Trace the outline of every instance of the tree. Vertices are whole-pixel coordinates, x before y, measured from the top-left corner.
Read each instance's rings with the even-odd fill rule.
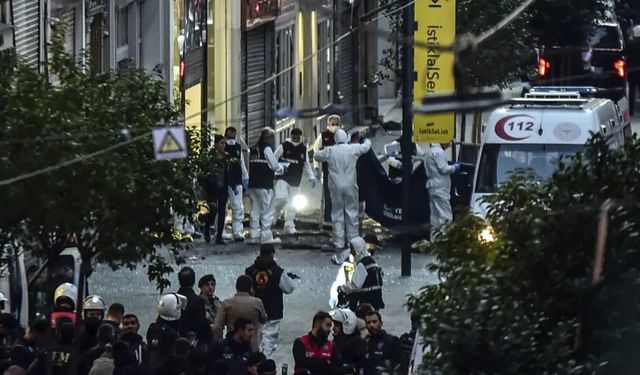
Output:
[[[475,49],[463,51],[459,57],[465,84],[474,87],[492,86],[497,85],[503,88],[534,73],[535,63],[535,46],[539,44],[561,44],[582,46],[587,37],[593,30],[598,20],[602,18],[607,8],[605,1],[595,0],[577,0],[573,1],[539,0],[512,23]],[[457,18],[456,30],[458,36],[468,33],[478,35],[494,26],[515,9],[522,4],[523,0],[480,1],[476,0],[457,0]],[[391,42],[391,46],[384,51],[379,64],[395,74],[382,77],[398,81],[400,74],[401,49],[398,42]],[[392,33],[399,34],[402,27],[401,13],[396,13],[388,17]],[[396,1],[400,6],[405,2],[390,0],[381,0],[381,7]]]
[[[467,213],[453,223],[432,247],[439,261],[430,268],[444,280],[440,284],[424,287],[420,293],[409,299],[410,308],[422,315],[422,333],[432,348],[425,356],[429,373],[464,374],[496,373],[505,374],[540,373],[567,374],[635,374],[639,371],[637,342],[640,338],[639,307],[640,258],[637,251],[640,246],[640,142],[636,138],[622,150],[610,150],[603,136],[597,136],[588,143],[584,152],[562,162],[550,182],[541,181],[526,172],[517,173],[488,200],[489,210],[487,222]],[[602,282],[592,284],[591,274],[598,217],[602,204],[608,199],[613,199]],[[479,234],[489,226],[498,240],[492,242],[484,242]]]
[[[10,75],[0,76],[0,91],[0,181],[86,155],[129,140],[129,144],[69,166],[0,187],[0,231],[3,237],[35,255],[53,259],[67,246],[76,245],[81,254],[86,275],[91,274],[91,261],[103,262],[115,269],[122,267],[134,268],[142,263],[146,266],[150,281],[155,281],[160,289],[168,286],[167,274],[173,271],[163,255],[166,248],[181,263],[180,251],[186,247],[174,234],[174,219],[176,215],[191,218],[196,206],[196,178],[203,173],[202,167],[207,163],[207,155],[191,154],[190,159],[174,161],[155,161],[150,133],[151,128],[169,124],[176,120],[178,113],[174,105],[167,101],[161,77],[153,76],[136,69],[126,69],[93,75],[88,68],[64,52],[62,40],[58,34],[51,45],[49,72],[56,79],[53,83],[41,72],[19,64]],[[190,139],[190,148],[200,143],[198,139]]]

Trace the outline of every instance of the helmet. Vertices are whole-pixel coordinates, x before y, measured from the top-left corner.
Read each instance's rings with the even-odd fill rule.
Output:
[[[84,299],[82,306],[83,312],[90,310],[97,310],[102,311],[103,317],[106,312],[107,308],[106,304],[103,298],[99,296],[95,295],[90,295]]]
[[[74,284],[68,283],[64,283],[59,285],[56,289],[54,293],[53,300],[54,305],[58,305],[58,299],[62,297],[66,297],[66,298],[70,299],[73,304],[73,308],[74,310],[77,303],[77,292],[78,294],[77,288]]]
[[[181,311],[185,309],[187,304],[187,298],[181,294],[173,293],[169,293],[171,294],[166,294],[160,297],[157,304],[156,309],[159,316],[163,319],[169,321],[174,321],[180,319],[181,315]]]
[[[6,298],[5,294],[2,292],[0,292],[0,302],[7,302],[9,301],[8,298]]]
[[[356,329],[357,325],[357,318],[354,312],[348,309],[342,308],[338,308],[340,309],[335,309],[330,311],[329,313],[333,321],[336,321],[341,323],[343,327],[343,332],[347,335],[353,334]]]

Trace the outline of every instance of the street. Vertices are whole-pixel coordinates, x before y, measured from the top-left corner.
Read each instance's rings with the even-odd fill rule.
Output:
[[[340,267],[330,263],[330,254],[323,253],[318,250],[284,250],[277,250],[276,257],[278,262],[286,271],[295,273],[302,278],[295,281],[296,289],[291,295],[285,297],[285,316],[281,326],[279,346],[273,358],[280,366],[287,362],[292,369],[293,361],[291,351],[293,341],[310,330],[312,317],[319,310],[328,310],[329,289]],[[437,282],[437,276],[427,273],[425,266],[432,260],[429,256],[421,254],[413,254],[412,275],[409,279],[400,276],[400,253],[398,248],[384,248],[375,257],[384,270],[384,287],[383,291],[386,307],[382,313],[385,327],[391,333],[398,336],[410,329],[409,316],[404,306],[406,295],[418,291],[424,284]],[[143,333],[151,322],[156,319],[155,306],[159,293],[147,280],[146,271],[143,267],[135,271],[121,270],[114,272],[106,266],[99,266],[90,279],[90,293],[102,296],[108,304],[119,302],[125,306],[126,312],[138,315]],[[199,257],[186,263],[196,271],[196,279],[207,273],[212,273],[216,277],[217,285],[216,295],[222,299],[233,296],[236,277],[244,273],[245,268],[252,264],[258,250],[258,245],[235,244],[226,246],[221,252],[218,247],[206,246],[200,239],[189,254],[208,254],[203,258]],[[173,291],[178,290],[175,273],[172,278]]]

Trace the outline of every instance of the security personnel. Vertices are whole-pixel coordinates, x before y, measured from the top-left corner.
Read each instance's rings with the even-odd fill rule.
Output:
[[[377,375],[381,373],[381,370],[386,372],[390,369],[392,373],[407,373],[406,369],[407,361],[404,354],[400,340],[395,336],[388,334],[383,328],[383,324],[380,313],[376,311],[371,311],[365,315],[365,323],[370,335],[366,338],[367,346],[367,359],[365,363],[364,375]]]
[[[260,350],[269,358],[276,351],[279,332],[279,328],[284,312],[283,294],[289,294],[293,292],[294,288],[293,281],[283,269],[276,264],[274,257],[275,253],[275,247],[271,244],[263,244],[260,250],[260,254],[256,259],[253,265],[247,268],[244,273],[253,279],[254,296],[262,300],[268,319],[262,330],[262,340],[260,346]]]
[[[330,115],[327,119],[327,129],[318,136],[313,146],[314,154],[321,150],[336,144],[334,137],[336,131],[341,128],[341,117],[337,115]],[[331,200],[328,183],[329,177],[328,163],[324,162],[321,165],[317,161],[314,165],[316,178],[319,179],[321,175],[320,170],[320,166],[322,167],[323,197],[323,216],[325,223],[331,223]]]
[[[156,308],[158,315],[156,322],[152,323],[147,330],[147,340],[151,365],[156,367],[163,363],[165,359],[171,355],[174,343],[179,337],[179,322],[182,311],[186,308],[187,302],[186,297],[176,293],[170,293],[162,296],[158,301]]]
[[[232,211],[232,222],[233,236],[235,241],[244,241],[243,226],[244,215],[243,196],[243,189],[246,190],[248,188],[249,174],[245,165],[241,145],[236,141],[237,131],[234,127],[228,127],[225,131],[226,144],[225,151],[228,154],[230,163],[229,170],[229,184],[228,191],[229,201]]]
[[[59,285],[54,292],[54,310],[51,315],[50,319],[52,327],[56,329],[56,320],[62,317],[69,318],[75,325],[76,317],[75,311],[77,300],[77,289],[75,285],[70,283],[64,283]]]
[[[296,231],[294,222],[296,211],[292,204],[294,198],[298,193],[303,174],[306,171],[313,189],[317,181],[310,164],[308,158],[306,145],[302,141],[302,131],[295,127],[291,132],[291,138],[285,140],[275,151],[275,155],[281,163],[288,163],[289,167],[285,173],[276,177],[275,192],[275,221],[280,217],[280,211],[286,206],[284,232],[286,234],[295,234]]]
[[[313,317],[312,329],[309,333],[296,339],[293,344],[293,355],[295,363],[294,372],[306,370],[312,375],[333,374],[341,363],[340,354],[334,344],[329,338],[333,324],[330,314],[321,310]]]
[[[402,179],[403,175],[402,153],[397,154],[389,155],[388,164],[389,166],[388,171],[388,175],[390,179]],[[414,159],[417,157],[423,158],[425,154],[418,144],[412,142],[411,145],[412,158]],[[396,139],[398,140],[393,141],[391,145],[399,146],[401,139]]]
[[[349,304],[353,311],[360,304],[365,303],[369,303],[377,310],[383,309],[385,306],[382,296],[382,271],[380,267],[371,256],[367,250],[366,243],[362,237],[355,237],[350,241],[351,253],[354,257],[354,260],[356,264],[354,273],[351,281],[345,284],[342,288],[338,288],[338,292],[342,291],[348,295]]]
[[[274,213],[273,199],[274,195],[274,182],[276,173],[280,174],[284,172],[283,168],[279,163],[273,152],[273,148],[275,140],[275,134],[273,130],[269,128],[265,128],[261,133],[258,143],[250,149],[249,176],[249,186],[248,193],[251,201],[250,222],[250,241],[255,243],[259,242],[264,243],[276,243],[280,241],[279,239],[274,239],[271,229],[273,223]]]
[[[91,318],[96,318],[100,320],[104,320],[107,308],[107,306],[103,298],[97,295],[90,295],[84,299],[82,306],[84,319]]]

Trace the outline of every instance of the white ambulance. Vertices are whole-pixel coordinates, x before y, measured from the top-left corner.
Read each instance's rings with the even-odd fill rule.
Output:
[[[573,92],[568,88],[561,87],[530,93],[523,98],[514,99],[508,105],[495,109],[490,115],[483,128],[483,139],[476,165],[471,203],[473,211],[480,217],[486,217],[486,207],[482,202],[483,197],[494,192],[499,185],[509,179],[516,169],[528,169],[541,179],[549,179],[556,169],[559,158],[572,155],[582,150],[593,133],[601,133],[607,136],[611,148],[623,147],[624,141],[624,118],[618,107],[609,99],[582,97],[580,91]]]

